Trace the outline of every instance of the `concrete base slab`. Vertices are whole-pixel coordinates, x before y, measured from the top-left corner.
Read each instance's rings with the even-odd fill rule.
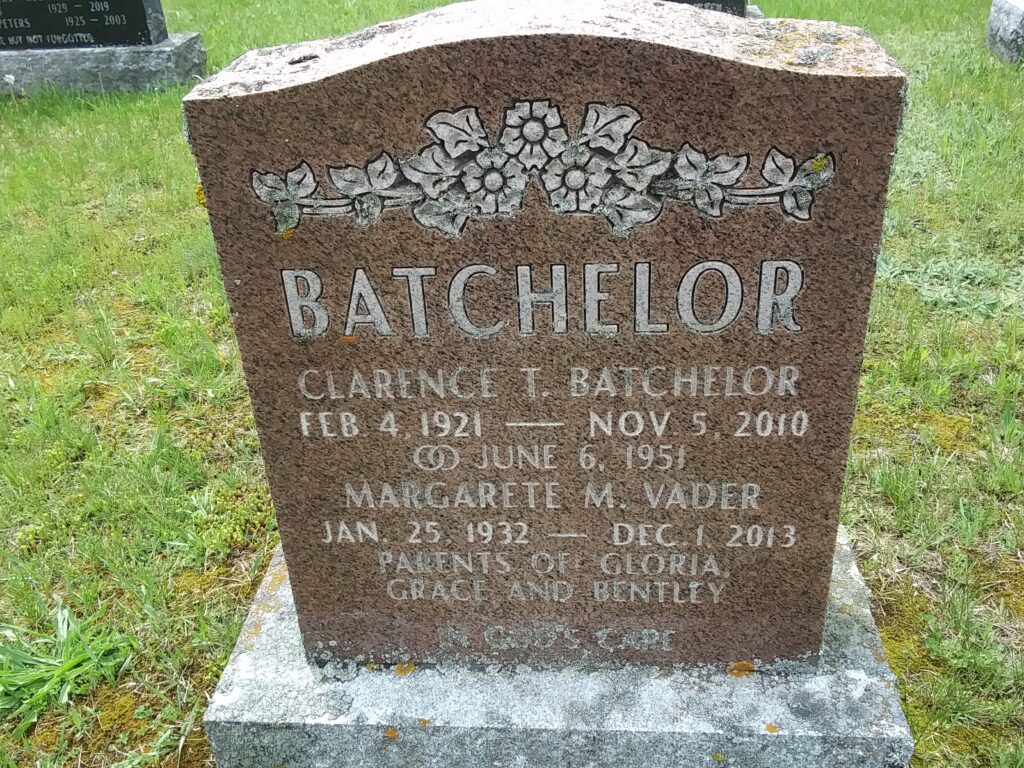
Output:
[[[995,54],[1010,62],[1024,62],[1024,0],[994,0],[991,11],[988,28],[989,45]]]
[[[206,63],[206,51],[198,33],[176,33],[159,44],[144,46],[117,46],[85,48],[0,50],[0,95],[23,96],[51,88],[97,93],[158,88],[187,82],[201,78]]]
[[[468,668],[454,665],[410,670],[336,666],[327,675],[307,662],[301,642],[286,567],[279,551],[275,556],[207,712],[205,724],[219,768],[374,768],[380,766],[415,766],[419,768],[720,768],[729,766],[747,768],[901,768],[907,765],[914,746],[869,608],[869,597],[847,544],[837,546],[823,650],[817,663],[774,662],[749,673],[712,666],[662,669],[635,666],[614,670],[515,668]]]

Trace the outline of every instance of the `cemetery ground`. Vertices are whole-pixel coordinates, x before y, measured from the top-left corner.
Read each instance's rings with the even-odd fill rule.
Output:
[[[277,538],[219,271],[192,159],[181,134],[180,90],[89,98],[55,94],[0,102],[0,743],[0,766],[212,766],[201,727],[202,714]],[[918,766],[1024,766],[1024,294],[1024,73],[993,60],[984,45],[987,0],[892,3],[887,0],[763,0],[769,16],[817,16],[868,28],[910,72],[909,108],[896,164],[853,439],[844,508],[916,741]],[[437,4],[428,0],[278,0],[271,2],[167,0],[169,27],[201,30],[216,69],[249,48],[344,33]]]

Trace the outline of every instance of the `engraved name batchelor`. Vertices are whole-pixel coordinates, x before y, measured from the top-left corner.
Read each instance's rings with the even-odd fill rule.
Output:
[[[507,331],[531,337],[537,333],[536,314],[547,313],[551,334],[562,335],[578,330],[569,323],[569,298],[582,307],[582,333],[595,336],[614,336],[624,331],[622,325],[605,317],[606,305],[621,291],[628,291],[631,307],[630,331],[638,335],[667,334],[676,323],[692,333],[711,334],[726,330],[740,319],[746,293],[753,290],[757,298],[753,326],[758,335],[772,335],[778,327],[795,334],[803,330],[795,317],[795,303],[804,286],[804,269],[792,260],[762,261],[755,287],[745,285],[738,270],[726,261],[706,260],[684,269],[674,287],[674,306],[652,306],[652,297],[665,295],[664,290],[654,290],[651,263],[643,262],[633,265],[631,280],[623,276],[617,263],[584,263],[581,275],[570,278],[567,265],[555,264],[544,270],[526,264],[505,270],[486,264],[470,264],[443,278],[433,266],[399,267],[380,277],[361,267],[354,268],[349,286],[326,286],[319,273],[311,269],[285,269],[281,271],[283,295],[292,335],[298,338],[318,338],[327,333],[337,308],[344,307],[344,336],[351,336],[363,327],[382,337],[396,336],[394,317],[404,315],[403,327],[408,328],[412,339],[430,339],[432,326],[427,299],[428,287],[440,278],[447,287],[443,290],[448,320],[460,331],[473,339],[486,339]],[[505,284],[515,289],[515,301],[507,313],[492,317],[472,308],[471,296],[474,291],[489,293]],[[381,298],[381,281],[404,282],[407,295],[387,308]],[[719,309],[699,311],[701,293],[714,289],[725,296]]]

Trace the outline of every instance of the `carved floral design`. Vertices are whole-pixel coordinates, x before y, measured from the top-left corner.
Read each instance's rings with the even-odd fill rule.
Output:
[[[328,167],[326,175],[337,194],[323,192],[309,163],[303,162],[283,175],[253,170],[250,183],[257,197],[272,208],[278,233],[297,228],[304,216],[350,216],[362,227],[373,226],[388,208],[408,208],[419,225],[457,238],[470,220],[514,216],[521,208],[527,187],[536,177],[552,210],[560,214],[603,215],[617,236],[628,237],[637,227],[656,220],[669,200],[691,205],[706,218],[721,218],[729,207],[778,206],[786,219],[810,221],[815,195],[835,180],[835,160],[832,154],[820,154],[797,165],[797,160],[774,147],[766,155],[760,173],[767,186],[738,186],[750,167],[750,155],[709,154],[685,142],[676,152],[657,148],[631,135],[642,115],[628,105],[589,104],[575,138],[567,132],[560,108],[547,100],[519,101],[506,110],[497,142],[492,142],[475,106],[429,116],[424,126],[434,141],[415,155],[397,160],[385,151],[365,166]]]
[[[609,160],[592,152],[580,145],[574,144],[548,163],[541,174],[541,179],[551,205],[559,213],[592,212],[599,206],[604,190],[611,179],[611,174],[608,170]]]
[[[467,163],[462,172],[462,183],[469,195],[470,200],[481,215],[511,215],[519,209],[528,180],[526,169],[520,161],[498,148],[491,148],[479,152],[474,160]]]
[[[499,143],[509,152],[516,155],[527,169],[539,169],[550,160],[559,156],[565,148],[568,141],[568,135],[564,127],[560,110],[556,107],[552,107],[548,101],[522,101],[506,111],[503,131]]]

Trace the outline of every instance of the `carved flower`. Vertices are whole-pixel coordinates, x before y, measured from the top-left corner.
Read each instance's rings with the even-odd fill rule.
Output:
[[[609,160],[578,145],[572,145],[548,164],[542,174],[541,179],[553,208],[561,213],[588,212],[594,211],[600,203],[603,191],[612,177],[608,170]]]
[[[407,208],[420,226],[458,238],[472,219],[514,215],[523,205],[526,186],[535,179],[542,184],[552,209],[560,214],[592,213],[606,218],[615,235],[623,237],[658,218],[669,201],[676,200],[695,206],[704,216],[722,217],[725,204],[735,207],[777,206],[787,220],[810,221],[818,192],[833,184],[837,176],[835,155],[823,152],[801,162],[774,147],[766,155],[760,173],[767,185],[740,186],[751,156],[709,155],[686,143],[676,152],[661,149],[631,135],[643,118],[637,109],[625,104],[588,102],[578,130],[570,139],[560,107],[549,100],[527,99],[506,108],[499,142],[492,142],[477,107],[468,106],[431,113],[423,125],[434,141],[415,154],[396,157],[384,152],[364,166],[329,167],[327,176],[338,195],[319,182],[307,161],[283,173],[253,170],[249,180],[256,197],[272,209],[279,234],[288,239],[304,217],[351,217],[364,228],[376,224],[388,209]]]
[[[725,155],[718,155],[709,159],[705,154],[686,143],[676,156],[674,163],[675,170],[683,184],[684,188],[692,192],[695,205],[699,211],[708,215],[718,217],[722,215],[722,207],[726,194],[725,189],[736,184],[745,172],[749,161],[747,156],[736,157]]]
[[[568,138],[559,109],[546,100],[532,102],[524,101],[518,102],[505,112],[505,127],[500,139],[500,143],[507,153],[517,156],[527,170],[541,168],[550,159],[558,156],[565,148]]]
[[[518,210],[522,203],[523,193],[529,179],[522,163],[497,147],[480,151],[476,157],[465,165],[462,172],[462,182],[472,202],[482,215],[508,215]]]

